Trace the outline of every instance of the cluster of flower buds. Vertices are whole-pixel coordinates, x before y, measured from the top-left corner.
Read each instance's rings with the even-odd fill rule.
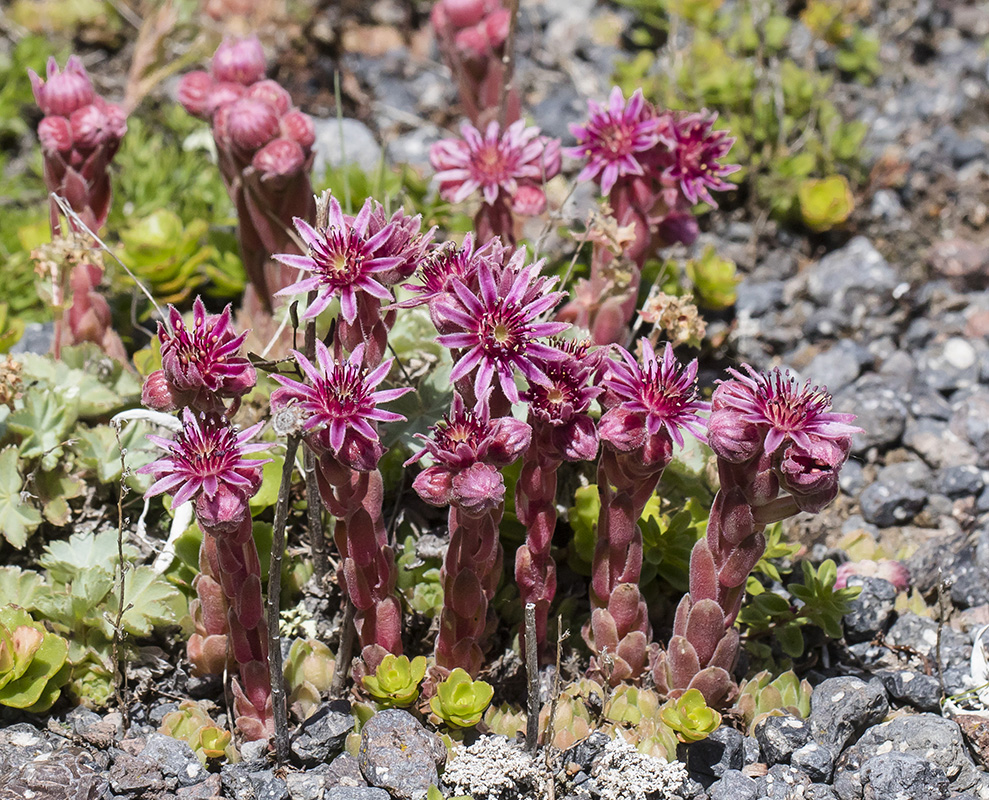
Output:
[[[482,203],[474,219],[476,236],[482,244],[497,236],[510,243],[515,242],[515,216],[537,216],[545,211],[547,200],[543,187],[546,181],[558,174],[561,164],[560,140],[540,135],[539,127],[526,127],[524,120],[517,120],[503,131],[497,121],[488,122],[484,133],[465,121],[461,127],[461,138],[444,139],[434,144],[430,151],[430,161],[435,171],[441,197],[457,204],[480,192]]]
[[[725,702],[735,689],[730,673],[738,653],[738,635],[733,625],[740,608],[748,576],[765,551],[764,527],[801,511],[817,513],[838,494],[838,474],[850,452],[854,415],[831,412],[829,394],[808,382],[801,386],[792,376],[777,369],[761,374],[744,364],[743,371],[730,370],[731,378],[720,383],[712,397],[712,412],[708,422],[708,441],[717,456],[720,484],[711,512],[705,537],[697,542],[690,558],[689,591],[677,609],[672,640],[654,665],[653,678],[660,689],[676,697],[691,688],[700,689],[711,706]]]
[[[292,272],[269,262],[271,253],[298,252],[291,234],[292,217],[311,218],[315,210],[310,179],[315,129],[310,117],[293,106],[289,93],[273,80],[265,79],[266,61],[260,42],[255,38],[223,41],[214,54],[209,71],[194,71],[183,76],[178,87],[178,100],[190,114],[211,122],[224,182],[238,212],[240,243],[245,269],[261,309],[271,312],[273,293],[292,282]]]
[[[617,265],[615,254],[605,247],[594,247],[589,292],[578,292],[578,299],[563,311],[564,316],[591,329],[598,344],[620,340],[634,311],[641,268],[657,249],[679,242],[691,244],[699,232],[692,208],[700,202],[717,207],[711,192],[735,188],[724,179],[741,167],[723,162],[735,140],[724,131],[714,129],[716,115],[705,112],[690,113],[658,110],[637,90],[627,102],[618,86],[612,90],[607,108],[589,100],[590,118],[585,124],[571,126],[578,145],[565,149],[565,153],[586,163],[577,179],[596,181],[606,198],[619,225],[634,225],[634,237]],[[606,294],[614,295],[620,314],[611,313],[606,324],[594,324],[599,309],[578,301],[580,297],[597,299]],[[630,273],[625,281],[616,280],[615,273],[623,268]]]
[[[439,0],[432,6],[431,23],[442,53],[456,80],[467,117],[477,125],[493,120],[499,112],[504,86],[505,70],[503,58],[511,23],[510,11],[497,0]],[[504,98],[506,106],[503,121],[512,122],[520,118],[520,99],[514,88],[510,88]]]
[[[33,72],[29,71],[35,99],[45,116],[39,124],[38,133],[44,156],[44,175],[47,188],[64,198],[85,224],[95,233],[106,222],[111,202],[111,187],[107,168],[116,152],[127,129],[125,112],[117,105],[106,101],[95,93],[89,76],[79,58],[74,55],[68,59],[64,70],[60,71],[54,58],[48,60],[46,81]],[[52,228],[57,228],[57,206],[52,205]]]
[[[248,739],[268,738],[273,729],[273,719],[259,557],[254,543],[249,500],[260,489],[264,460],[248,457],[268,445],[249,443],[262,427],[260,423],[240,433],[227,420],[239,407],[241,399],[256,383],[256,372],[248,360],[237,354],[246,334],[234,333],[229,305],[220,315],[208,315],[200,297],[194,302],[192,326],[187,326],[178,311],[170,306],[167,319],[158,325],[163,367],[147,377],[142,393],[143,404],[158,411],[182,410],[182,428],[174,440],[148,437],[166,452],[166,456],[140,469],[156,478],[145,496],[171,493],[175,505],[190,501],[203,536],[199,573],[193,582],[198,596],[192,608],[196,629],[188,644],[188,656],[198,674],[220,674],[228,664],[228,653],[239,668],[240,682],[234,682],[236,724]]]
[[[110,210],[112,194],[108,167],[127,129],[125,113],[120,106],[106,101],[95,93],[90,78],[78,56],[70,56],[63,71],[59,69],[54,58],[48,59],[46,80],[29,70],[34,97],[44,116],[38,127],[44,162],[44,179],[48,191],[62,197],[86,228],[95,233],[105,224]],[[65,317],[68,325],[64,331],[60,323],[56,330],[56,352],[63,338],[70,342],[93,341],[113,356],[123,357],[123,349],[118,336],[112,329],[109,305],[97,290],[103,276],[102,264],[92,257],[74,265],[68,277],[71,304]],[[53,199],[50,203],[50,222],[53,235],[60,232],[60,210]],[[68,218],[69,231],[82,233],[74,219]],[[54,275],[53,286],[62,286],[63,280]],[[60,306],[66,298],[52,297]]]

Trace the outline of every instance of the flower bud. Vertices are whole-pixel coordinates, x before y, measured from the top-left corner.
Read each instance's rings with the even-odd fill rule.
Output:
[[[141,403],[146,407],[157,411],[168,412],[176,410],[182,403],[177,400],[164,370],[159,369],[148,376],[143,384]]]
[[[274,80],[265,79],[251,85],[246,92],[246,97],[263,102],[275,109],[279,116],[285,115],[292,106],[292,99],[288,92]]]
[[[261,44],[256,37],[237,40],[224,40],[217,49],[212,59],[211,70],[213,77],[220,82],[233,82],[248,86],[262,79],[265,73],[266,61]]]
[[[490,50],[495,51],[502,47],[507,39],[510,25],[511,15],[508,9],[502,8],[498,8],[486,17],[483,24],[484,32],[487,38],[487,46]]]
[[[231,532],[240,527],[246,514],[250,515],[244,495],[239,491],[235,491],[225,485],[221,484],[213,497],[209,497],[205,492],[201,493],[195,501],[195,513],[198,520],[205,533],[218,534]]]
[[[280,134],[283,138],[290,139],[296,142],[307,152],[312,148],[316,137],[314,123],[308,115],[297,109],[292,109],[282,116],[280,120]]]
[[[201,119],[208,120],[214,109],[210,102],[210,97],[216,84],[212,77],[206,71],[196,71],[185,74],[180,80],[176,92],[178,102],[182,105],[189,114]]]
[[[476,517],[482,516],[500,505],[504,499],[505,488],[504,481],[499,471],[489,464],[477,463],[454,475],[452,481],[452,503],[456,504],[465,514]]]
[[[284,138],[278,138],[271,141],[255,154],[252,160],[252,166],[259,171],[266,175],[288,176],[301,169],[305,162],[305,156],[300,146],[297,142]]]
[[[100,108],[104,117],[104,129],[107,141],[111,141],[118,144],[127,131],[126,116],[125,112],[119,105],[104,101],[98,97]]]
[[[96,96],[89,77],[79,58],[71,55],[64,70],[60,71],[54,58],[50,58],[47,64],[47,81],[43,81],[33,70],[29,70],[29,75],[36,102],[46,116],[53,115],[68,117],[73,111],[92,102]]]
[[[74,137],[74,142],[77,147],[83,150],[94,150],[104,141],[107,135],[107,120],[101,109],[95,104],[89,104],[78,109],[72,113],[69,119]]]
[[[801,496],[828,496],[832,500],[837,491],[839,470],[846,460],[850,446],[850,440],[847,436],[836,441],[812,436],[810,445],[807,449],[791,442],[785,449],[777,470],[782,488],[796,497],[799,503]]]
[[[481,25],[462,30],[457,33],[454,40],[457,49],[465,58],[480,61],[486,60],[490,52],[488,38]]]
[[[532,184],[526,184],[519,186],[512,200],[512,210],[517,214],[523,216],[536,216],[542,214],[546,207],[546,196],[542,189]]]
[[[727,409],[714,411],[708,419],[707,431],[708,443],[718,457],[731,463],[743,463],[755,457],[761,450],[763,443],[763,433],[757,426],[745,420],[740,413]]]
[[[231,82],[214,83],[214,84],[207,101],[207,119],[216,113],[218,109],[235,102],[243,97],[246,92],[245,88],[240,84]]]
[[[64,153],[70,151],[73,145],[73,137],[72,128],[68,119],[60,116],[49,116],[42,119],[38,128],[38,136],[44,150],[49,153],[60,152]]]
[[[274,109],[260,101],[244,98],[219,108],[214,121],[218,138],[225,139],[242,150],[255,151],[261,148],[278,134],[278,116]]]
[[[475,25],[482,20],[487,10],[485,0],[442,0],[436,5],[442,7],[443,12],[450,23],[456,28],[464,28]]]

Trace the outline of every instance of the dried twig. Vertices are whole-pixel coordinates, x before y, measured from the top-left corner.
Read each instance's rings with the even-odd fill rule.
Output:
[[[942,702],[947,695],[945,687],[941,654],[943,629],[947,612],[945,591],[950,585],[949,581],[944,578],[942,570],[939,566],[937,591],[938,603],[938,623],[936,635],[935,656],[937,675],[941,693]]]
[[[349,672],[350,662],[352,658],[353,646],[356,631],[353,623],[355,612],[355,607],[349,595],[345,595],[344,606],[344,615],[342,624],[340,644],[338,649],[330,692],[332,696],[339,696],[342,692],[345,681]]]
[[[112,656],[114,667],[114,691],[116,703],[121,713],[124,731],[130,726],[129,710],[126,700],[126,683],[125,668],[121,662],[120,641],[123,615],[127,609],[125,605],[125,563],[123,550],[124,522],[123,504],[127,489],[125,481],[127,474],[124,449],[120,437],[120,428],[117,424],[114,428],[120,458],[121,470],[120,488],[117,505],[118,517],[118,532],[117,541],[118,549],[119,593],[117,613],[113,625],[112,648]]]
[[[274,515],[267,602],[267,619],[269,654],[269,668],[275,732],[275,754],[280,765],[288,762],[289,754],[287,708],[284,684],[279,623],[280,617],[281,562],[285,546],[285,532],[292,478],[296,455],[301,437],[296,432],[288,436],[280,487]]]
[[[530,602],[526,604],[524,612],[526,669],[528,682],[528,700],[526,734],[526,752],[533,753],[536,749],[538,744],[539,726],[539,688],[538,649],[536,627],[535,604]]]

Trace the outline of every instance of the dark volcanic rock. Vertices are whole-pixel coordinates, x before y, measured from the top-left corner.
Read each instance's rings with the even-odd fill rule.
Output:
[[[723,725],[706,738],[689,746],[687,750],[687,765],[689,770],[708,776],[721,777],[729,770],[740,770],[744,762],[744,737],[739,731]]]
[[[756,725],[755,733],[765,763],[770,766],[789,763],[792,753],[806,744],[810,735],[810,725],[806,720],[788,714],[780,716],[767,716]]]
[[[892,699],[911,706],[920,711],[937,711],[940,707],[941,688],[938,681],[935,677],[911,670],[883,670],[877,674]]]
[[[874,680],[867,683],[855,677],[836,677],[824,681],[816,687],[811,698],[811,712],[808,719],[814,741],[836,753],[841,752],[847,744],[865,730],[883,719],[889,708],[885,691],[879,681]]]
[[[894,611],[894,605],[897,592],[893,584],[883,579],[864,576],[850,576],[847,582],[848,586],[862,586],[862,592],[850,604],[851,608],[843,620],[846,639],[850,642],[862,642],[871,640],[880,632],[884,632]]]
[[[101,800],[109,788],[105,770],[105,757],[102,763],[86,750],[76,747],[68,747],[59,750],[57,754],[42,753],[19,767],[5,772],[0,778],[0,800]]]
[[[709,787],[708,794],[710,800],[754,800],[758,797],[757,784],[755,780],[745,775],[741,772],[735,769],[726,771],[722,778]]]
[[[294,758],[303,766],[310,767],[327,762],[342,750],[347,736],[354,728],[354,719],[350,712],[326,703],[304,722],[291,742],[291,751]]]
[[[888,753],[873,757],[862,766],[863,800],[889,800],[889,798],[914,798],[918,800],[941,800],[948,797],[948,780],[943,770],[919,757],[904,753]]]
[[[397,800],[418,800],[438,778],[437,767],[443,764],[446,757],[446,748],[438,736],[428,731],[408,712],[392,709],[377,712],[362,729],[359,757],[362,773],[370,785],[387,789]]]
[[[863,519],[880,527],[890,527],[908,523],[920,512],[927,500],[927,492],[908,484],[876,482],[866,487],[859,497]]]

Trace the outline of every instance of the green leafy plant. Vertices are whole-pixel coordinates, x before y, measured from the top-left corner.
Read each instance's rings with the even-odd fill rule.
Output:
[[[805,680],[800,680],[791,669],[773,678],[769,671],[762,671],[741,684],[735,707],[741,715],[749,734],[754,734],[755,724],[768,715],[787,713],[800,718],[806,718],[810,712],[810,701],[813,690],[809,682]]]
[[[68,645],[63,638],[47,631],[43,626],[34,621],[25,609],[7,605],[0,608],[0,705],[36,712],[47,711],[57,698],[69,675],[67,663]]]
[[[721,725],[721,714],[707,706],[703,695],[696,689],[689,689],[680,698],[668,700],[660,712],[660,716],[663,720],[682,742],[694,742],[704,739],[716,730]]]
[[[720,257],[713,246],[707,246],[699,258],[688,260],[685,266],[686,275],[693,285],[698,304],[705,308],[713,310],[722,310],[734,304],[736,297],[736,288],[740,280],[734,262]]]
[[[50,542],[39,561],[46,575],[10,567],[0,567],[0,604],[14,603],[46,620],[54,630],[68,641],[68,661],[72,664],[71,687],[76,695],[94,705],[102,705],[112,693],[112,645],[115,619],[109,612],[119,607],[119,580],[113,576],[119,564],[117,534],[113,529],[97,533],[75,534],[67,540]],[[175,624],[182,602],[179,593],[150,567],[133,565],[138,553],[134,547],[123,545],[124,559],[127,564],[123,584],[125,604],[120,623],[122,633],[135,637],[148,636],[155,626]]]
[[[231,733],[215,724],[201,704],[189,700],[180,703],[178,710],[168,713],[163,719],[159,731],[174,738],[187,742],[205,767],[209,762],[224,759],[233,764],[241,760],[233,741]]]
[[[792,658],[799,658],[805,650],[804,628],[809,625],[819,628],[830,638],[836,639],[842,636],[841,619],[850,609],[850,602],[861,592],[861,587],[834,588],[837,572],[833,561],[827,560],[816,570],[809,561],[801,561],[803,583],[793,582],[788,584],[787,591],[799,602],[799,606],[792,604],[787,598],[766,589],[757,578],[750,577],[746,587],[750,599],[741,609],[739,620],[746,633],[749,649],[768,661],[772,652],[757,640],[770,632],[784,654]]]
[[[820,232],[829,230],[845,222],[854,210],[854,199],[847,179],[840,174],[822,179],[807,179],[801,182],[798,188],[798,199],[801,217],[806,225],[812,230]]]
[[[430,785],[426,796],[426,800],[473,800],[468,796],[464,795],[450,796],[445,798],[443,794],[436,785]]]
[[[430,700],[430,708],[434,714],[447,724],[459,728],[467,728],[476,725],[491,702],[493,695],[493,687],[484,681],[474,681],[466,671],[460,668],[455,668],[446,679],[437,685],[435,694]]]
[[[415,703],[419,696],[419,685],[424,678],[427,664],[425,657],[419,656],[410,661],[407,656],[395,656],[389,653],[382,660],[373,676],[366,676],[362,679],[364,687],[375,700],[385,707],[407,707]]]

